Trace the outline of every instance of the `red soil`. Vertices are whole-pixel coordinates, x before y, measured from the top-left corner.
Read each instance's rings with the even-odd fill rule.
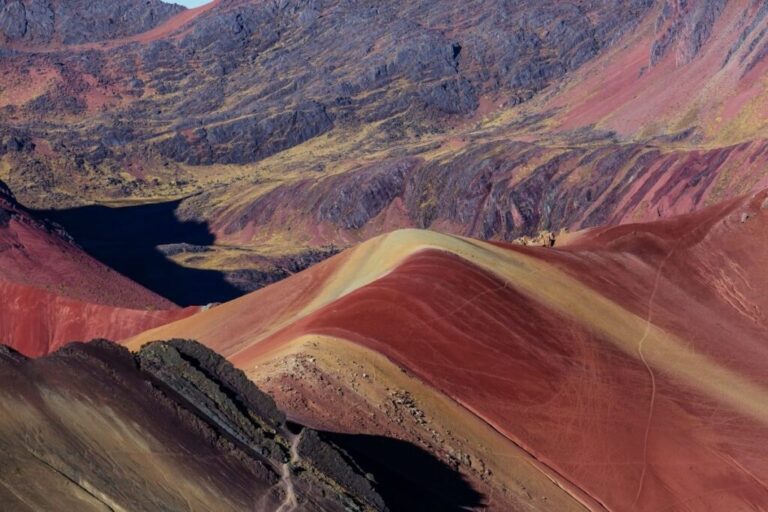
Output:
[[[69,341],[89,339],[99,337],[119,339],[195,313],[197,308],[182,309],[102,264],[65,239],[50,227],[34,218],[10,199],[0,196],[0,215],[12,215],[9,221],[0,224],[0,295],[3,299],[0,305],[0,343],[8,345],[29,356],[43,355]]]
[[[123,43],[137,41],[143,43],[151,42],[177,34],[188,24],[193,20],[202,14],[210,10],[219,4],[220,0],[214,0],[206,4],[192,9],[188,9],[171,18],[164,23],[149,31],[130,38],[113,43],[116,46]]]
[[[768,450],[762,441],[768,433],[766,426],[721,409],[720,404],[663,375],[656,376],[653,417],[647,439],[650,388],[648,374],[641,362],[590,333],[588,329],[532,302],[489,274],[444,253],[432,251],[415,255],[393,273],[345,297],[254,348],[260,351],[308,332],[349,339],[380,352],[472,410],[548,466],[608,508],[623,511],[635,503],[643,510],[663,510],[679,501],[692,500],[697,510],[735,508],[745,502],[766,502],[768,492],[754,481],[749,472],[768,477]],[[731,343],[719,352],[742,353],[735,365],[750,375],[763,371],[768,355],[754,334],[735,347]],[[256,354],[240,354],[234,362],[248,360]],[[709,488],[713,495],[695,498]],[[702,318],[715,318],[710,310]],[[727,490],[738,485],[738,493]]]
[[[36,287],[78,300],[119,307],[166,309],[175,307],[171,302],[157,295],[95,260],[73,244],[63,239],[26,215],[18,219],[12,219],[7,227],[0,227],[0,281],[16,283]]]
[[[0,281],[0,294],[4,298],[0,311],[0,341],[29,357],[44,356],[73,341],[89,341],[93,339],[121,339],[164,324],[187,317],[197,312],[198,308],[155,310],[137,310],[84,302],[47,292],[37,288]]]
[[[274,349],[309,333],[346,339],[375,350],[467,408],[566,481],[594,500],[592,507],[619,510],[746,510],[768,504],[768,451],[768,415],[763,404],[768,400],[766,315],[768,311],[768,195],[762,193],[671,220],[594,230],[581,235],[571,246],[555,249],[508,246],[509,266],[523,265],[540,286],[502,277],[516,272],[481,266],[488,245],[473,241],[478,256],[458,256],[426,244],[373,282],[353,286],[317,309],[306,308],[321,287],[338,286],[327,276],[329,270],[354,276],[360,259],[335,260],[223,307],[159,329],[150,336],[194,336],[228,355],[236,365],[254,372],[254,363]],[[561,297],[586,297],[592,304],[582,310]],[[735,386],[748,391],[735,399],[729,392]]]
[[[750,69],[750,65],[757,52],[749,52],[749,44],[742,44],[735,54],[730,53],[746,27],[754,20],[757,3],[746,6],[746,2],[729,2],[711,29],[712,36],[703,45],[698,54],[689,61],[681,56],[678,48],[672,48],[655,66],[650,63],[653,43],[667,27],[655,27],[656,12],[648,17],[638,30],[605,54],[576,72],[562,92],[554,95],[547,106],[562,109],[560,128],[568,130],[595,124],[627,136],[645,138],[649,136],[679,132],[696,126],[708,142],[729,143],[749,140],[764,133],[765,104],[763,83],[768,67],[768,61],[763,58]],[[767,21],[762,19],[749,38],[765,29]]]

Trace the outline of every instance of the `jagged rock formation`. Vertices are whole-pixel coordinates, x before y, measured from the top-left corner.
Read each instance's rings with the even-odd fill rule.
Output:
[[[658,34],[652,45],[650,59],[652,65],[658,64],[671,50],[675,50],[676,61],[681,64],[687,64],[698,55],[703,46],[712,35],[713,27],[718,18],[727,4],[727,0],[712,0],[705,2],[688,2],[684,0],[665,0],[660,14],[656,21],[656,30]]]
[[[313,431],[299,427],[294,434],[271,398],[258,390],[242,373],[218,355],[194,342],[178,340],[148,345],[134,356],[119,346],[104,341],[70,345],[43,359],[29,360],[7,348],[0,346],[0,433],[2,485],[0,489],[4,510],[42,509],[113,510],[238,510],[367,511],[388,509],[370,481],[358,471],[349,457]]]
[[[20,43],[33,46],[42,46],[56,42],[71,44],[100,41],[128,36],[148,31],[169,18],[184,10],[181,6],[156,0],[101,1],[93,2],[82,0],[1,0],[0,5],[0,43]]]
[[[84,193],[95,179],[118,195],[130,195],[155,186],[143,170],[163,181],[169,179],[164,164],[180,169],[174,162],[198,165],[254,162],[335,129],[386,122],[391,136],[443,131],[445,119],[473,114],[484,95],[504,92],[512,103],[525,101],[568,71],[579,67],[631,28],[648,8],[648,0],[629,0],[618,10],[613,1],[597,0],[580,6],[559,2],[482,0],[450,3],[428,0],[406,5],[393,1],[372,5],[354,2],[252,2],[220,1],[190,21],[183,12],[162,26],[162,38],[150,31],[146,37],[110,43],[107,47],[66,44],[84,42],[56,29],[47,39],[62,41],[41,51],[2,49],[5,97],[0,105],[5,119],[0,130],[17,130],[26,145],[40,138],[55,158],[37,158],[35,164],[23,157],[12,159],[22,175],[11,186],[38,204],[52,192]],[[82,19],[137,19],[130,29],[114,30],[110,37],[135,33],[152,25],[128,13],[137,6],[128,3],[119,13],[104,12],[124,4],[106,4],[110,7],[79,9]],[[41,177],[50,173],[54,162],[71,176],[89,175],[84,182],[45,184]],[[158,22],[174,11],[152,5],[145,15]],[[136,180],[128,180],[117,171],[130,161]],[[97,30],[86,37],[107,38]]]

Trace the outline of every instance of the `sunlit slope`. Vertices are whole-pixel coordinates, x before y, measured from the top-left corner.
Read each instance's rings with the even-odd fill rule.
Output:
[[[269,392],[292,419],[328,431],[404,440],[427,450],[462,475],[474,492],[447,477],[429,476],[415,454],[391,452],[386,444],[362,444],[353,456],[378,460],[401,475],[402,501],[393,500],[390,505],[393,510],[444,510],[438,504],[451,504],[444,509],[455,511],[482,506],[484,510],[504,512],[511,510],[582,510],[599,507],[596,501],[551,468],[449,397],[400,368],[385,356],[360,344],[328,336],[310,334],[294,339],[259,357],[247,374],[262,389]],[[422,496],[423,503],[413,503],[406,496]]]
[[[429,136],[400,138],[382,146],[377,126],[341,134],[336,130],[260,162],[253,171],[260,177],[246,188],[238,181],[205,193],[182,205],[187,215],[201,215],[209,220],[220,241],[274,248],[334,244],[347,247],[392,229],[418,227],[489,240],[512,240],[544,230],[574,229],[653,220],[684,214],[767,187],[768,131],[766,101],[768,41],[768,5],[758,0],[703,1],[651,1],[633,24],[594,57],[522,103],[502,94],[484,95],[474,115]],[[323,177],[312,170],[320,161],[325,164]],[[616,12],[619,17],[629,8],[625,1]]]
[[[238,300],[144,334],[127,342],[134,349],[147,340],[195,336],[250,373],[268,354],[307,335],[333,336],[375,350],[468,409],[595,501],[610,509],[737,510],[768,499],[760,480],[768,476],[762,439],[768,434],[765,323],[768,246],[768,211],[763,193],[666,221],[598,230],[582,234],[569,246],[550,250],[497,245],[417,230],[397,231],[361,245],[306,272]]]
[[[0,293],[2,300],[0,311],[0,341],[29,357],[46,355],[72,341],[87,341],[100,338],[111,339],[120,339],[169,322],[190,316],[200,309],[195,307],[166,309],[134,309],[87,302],[48,292],[38,288],[0,281]]]
[[[724,146],[767,138],[765,90],[768,8],[764,2],[744,0],[725,2],[668,2],[662,5],[619,44],[576,72],[559,86],[559,90],[537,106],[558,110],[553,126],[566,130],[588,126],[617,133],[621,137],[636,139],[662,138],[659,142],[688,145]]]

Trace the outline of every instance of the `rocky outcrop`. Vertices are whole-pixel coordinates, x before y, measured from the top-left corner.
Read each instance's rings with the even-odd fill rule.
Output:
[[[5,347],[0,349],[0,439],[3,467],[13,464],[17,475],[32,477],[41,463],[51,469],[32,482],[20,477],[3,478],[12,495],[4,503],[13,510],[18,501],[46,510],[49,497],[41,489],[55,489],[61,504],[84,499],[81,510],[97,510],[105,504],[111,509],[175,509],[180,501],[195,509],[274,511],[284,507],[300,511],[388,510],[371,483],[344,454],[313,431],[297,426],[290,430],[273,400],[263,393],[227,361],[196,342],[178,340],[150,344],[134,355],[125,349],[106,341],[69,345],[51,356],[31,361]],[[101,430],[105,420],[124,427]],[[27,406],[16,406],[19,395],[28,399]],[[24,429],[35,430],[35,437],[24,436]],[[153,475],[157,467],[165,476]]]
[[[178,132],[172,137],[157,143],[155,148],[163,157],[195,165],[209,165],[215,163],[246,163],[261,159],[304,142],[333,128],[333,120],[322,104],[312,102],[296,106],[295,110],[280,113],[265,119],[258,119],[250,116],[223,123],[210,128],[200,128],[192,131],[188,136]]]
[[[198,404],[202,413],[213,418],[243,443],[257,442],[251,449],[261,449],[267,441],[265,435],[273,436],[277,429],[285,427],[286,418],[277,408],[273,400],[254,387],[241,371],[235,369],[228,361],[201,345],[191,341],[174,340],[146,345],[138,354],[139,368],[152,375],[155,379],[174,391],[191,403]],[[253,412],[258,423],[248,422],[241,414],[243,408]]]
[[[29,201],[67,191],[75,202],[90,191],[95,181],[116,196],[134,195],[153,184],[140,175],[129,184],[120,172],[129,161],[154,169],[182,163],[196,165],[252,163],[338,128],[351,129],[384,121],[400,128],[389,132],[392,138],[444,131],[448,119],[465,119],[477,110],[484,95],[507,96],[511,104],[522,103],[569,71],[591,59],[638,22],[649,7],[647,0],[628,0],[618,11],[610,1],[594,0],[578,6],[561,2],[482,0],[449,3],[427,0],[409,4],[391,0],[380,4],[321,2],[221,2],[192,18],[174,17],[160,36],[118,39],[150,29],[178,10],[160,2],[107,2],[86,6],[76,2],[27,1],[22,5],[45,4],[52,14],[52,24],[40,35],[28,28],[23,37],[49,43],[45,53],[17,46],[3,51],[2,73],[36,82],[25,70],[36,69],[43,75],[39,92],[11,96],[3,124],[34,140],[46,140],[47,154],[15,155],[13,165],[28,177],[13,186]],[[6,33],[19,34],[20,1],[7,2]],[[83,178],[32,188],[55,169]],[[108,47],[60,45],[98,40],[112,40]]]
[[[212,217],[222,220],[220,231],[225,236],[234,236],[251,225],[270,232],[314,233],[318,226],[330,226],[323,243],[342,245],[351,237],[405,227],[427,228],[485,239],[512,241],[524,236],[535,237],[541,232],[591,227],[643,219],[650,220],[673,213],[684,213],[713,200],[738,195],[744,186],[755,187],[761,183],[760,169],[768,162],[768,144],[764,141],[702,151],[665,151],[660,147],[642,144],[615,145],[606,141],[588,146],[553,148],[522,142],[478,142],[451,156],[436,161],[410,157],[367,166],[334,176],[285,184],[254,198],[252,202],[238,209],[229,208],[226,213],[211,212]],[[216,194],[231,195],[232,191],[224,190],[196,199],[215,204],[221,202]],[[718,176],[740,176],[717,186]]]
[[[4,182],[0,181],[0,201],[9,206],[16,203],[15,197],[12,192],[10,188]]]
[[[36,45],[49,44],[53,42],[68,44],[102,41],[136,34],[147,31],[183,10],[181,6],[159,0],[132,0],[124,1],[110,0],[95,2],[80,0],[1,0],[0,5],[0,42],[21,42]]]
[[[768,14],[768,4],[760,2],[753,2],[753,8],[756,8],[756,12],[743,29],[739,36],[733,43],[724,59],[723,66],[726,66],[737,53],[745,47],[747,51],[739,57],[740,62],[746,65],[744,71],[744,75],[750,71],[768,55],[768,43],[765,39],[767,31],[763,24]]]
[[[340,252],[341,248],[331,245],[318,248],[311,248],[295,254],[288,254],[283,256],[264,258],[265,262],[257,268],[246,268],[224,271],[226,281],[243,293],[251,292],[286,278],[293,274],[300,272]]]
[[[726,5],[728,0],[709,0],[701,2],[690,2],[686,0],[665,0],[661,13],[657,19],[656,24],[657,37],[652,45],[650,59],[651,64],[655,65],[673,49],[676,49],[676,59],[679,64],[685,64],[695,58],[712,34],[713,27]]]

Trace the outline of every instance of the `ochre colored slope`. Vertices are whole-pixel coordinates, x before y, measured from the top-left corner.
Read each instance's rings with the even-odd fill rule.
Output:
[[[591,508],[654,510],[742,510],[767,502],[768,450],[762,442],[768,434],[768,391],[765,314],[768,309],[768,251],[766,193],[762,193],[667,221],[590,231],[580,235],[571,246],[551,250],[496,245],[421,231],[399,231],[373,240],[293,278],[198,315],[146,333],[127,342],[134,349],[147,340],[193,336],[217,350],[258,379],[258,365],[270,359],[275,352],[311,334],[346,340],[380,353],[465,408],[514,443],[572,488],[574,497]]]

